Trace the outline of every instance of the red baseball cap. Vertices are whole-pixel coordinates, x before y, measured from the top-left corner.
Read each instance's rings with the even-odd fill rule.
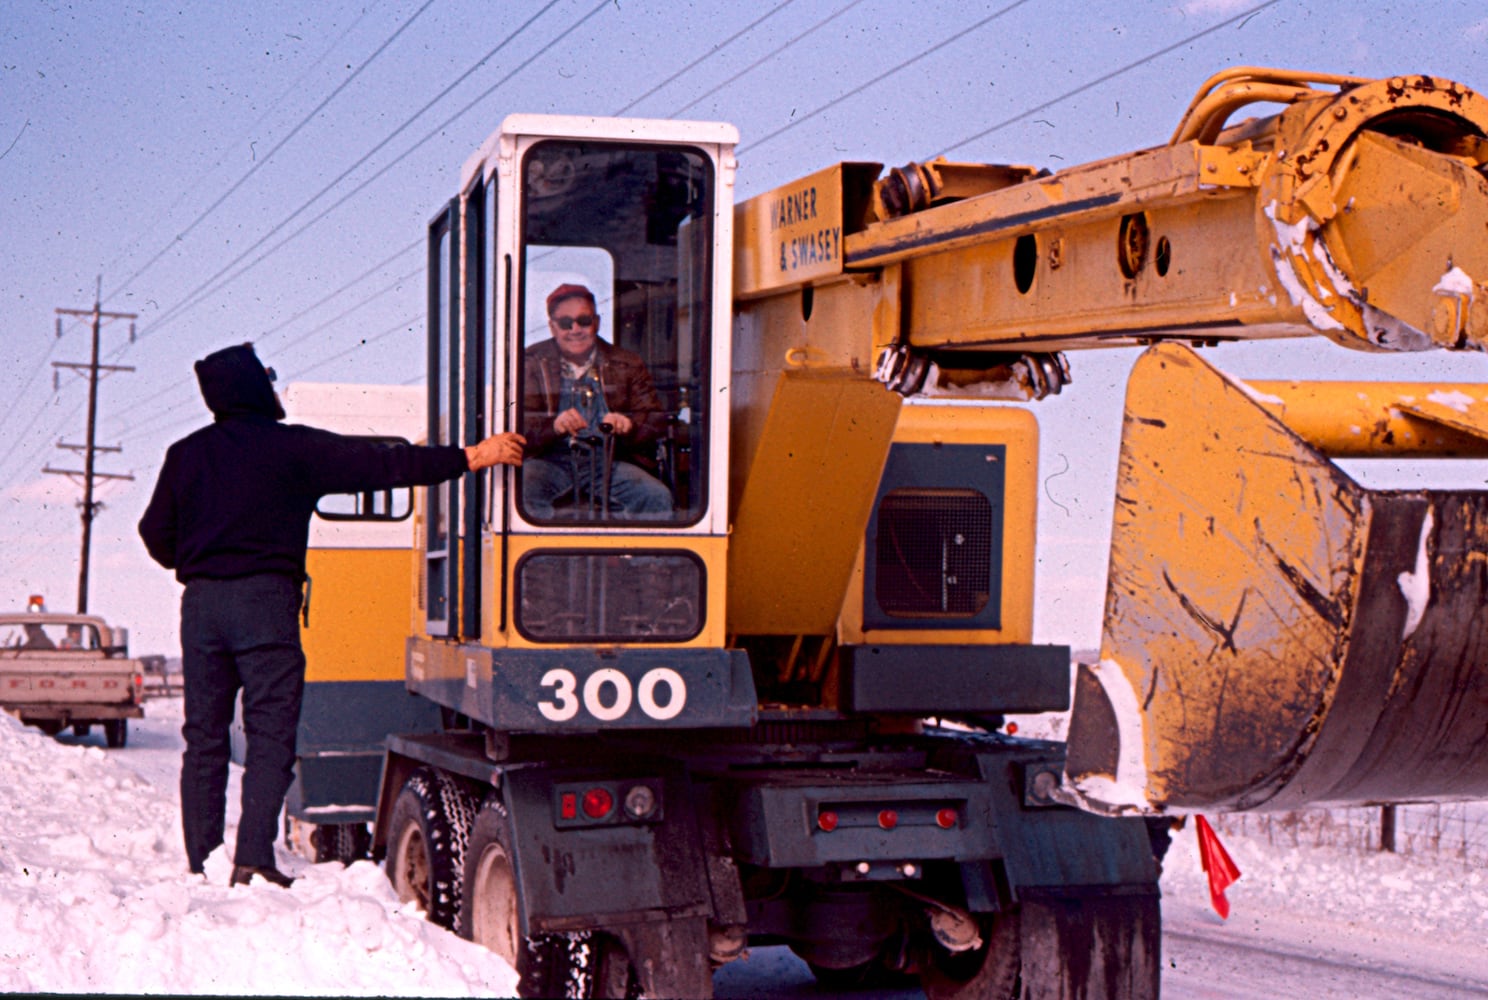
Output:
[[[566,283],[560,285],[551,292],[546,299],[546,307],[548,315],[552,315],[557,305],[568,298],[581,297],[587,299],[592,309],[596,307],[596,301],[592,292],[586,287],[580,284]]]

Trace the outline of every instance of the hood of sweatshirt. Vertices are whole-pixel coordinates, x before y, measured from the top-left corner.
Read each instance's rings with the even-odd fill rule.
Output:
[[[195,370],[204,400],[217,419],[248,416],[261,416],[276,420],[284,419],[285,413],[276,396],[269,375],[250,344],[245,343],[217,351],[195,363]]]

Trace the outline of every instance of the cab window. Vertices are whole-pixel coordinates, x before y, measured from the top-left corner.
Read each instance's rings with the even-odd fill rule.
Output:
[[[692,524],[702,518],[707,474],[709,319],[710,258],[714,181],[709,158],[690,148],[553,140],[533,145],[522,163],[521,324],[516,365],[520,386],[520,426],[528,441],[527,455],[518,473],[517,508],[533,524],[583,524],[607,527]]]

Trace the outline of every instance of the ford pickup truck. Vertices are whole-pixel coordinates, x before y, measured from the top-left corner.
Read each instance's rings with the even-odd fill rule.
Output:
[[[94,724],[102,724],[107,745],[116,749],[126,745],[128,719],[142,717],[143,672],[139,661],[128,658],[126,629],[109,626],[102,618],[87,614],[52,613],[35,610],[24,612],[0,612],[0,708],[54,736],[70,725],[78,736],[86,736]]]

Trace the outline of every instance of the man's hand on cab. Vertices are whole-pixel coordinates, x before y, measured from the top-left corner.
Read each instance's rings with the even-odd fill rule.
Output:
[[[521,465],[524,447],[526,442],[522,435],[508,432],[492,435],[477,444],[466,446],[465,450],[470,471],[479,471],[497,464]]]

